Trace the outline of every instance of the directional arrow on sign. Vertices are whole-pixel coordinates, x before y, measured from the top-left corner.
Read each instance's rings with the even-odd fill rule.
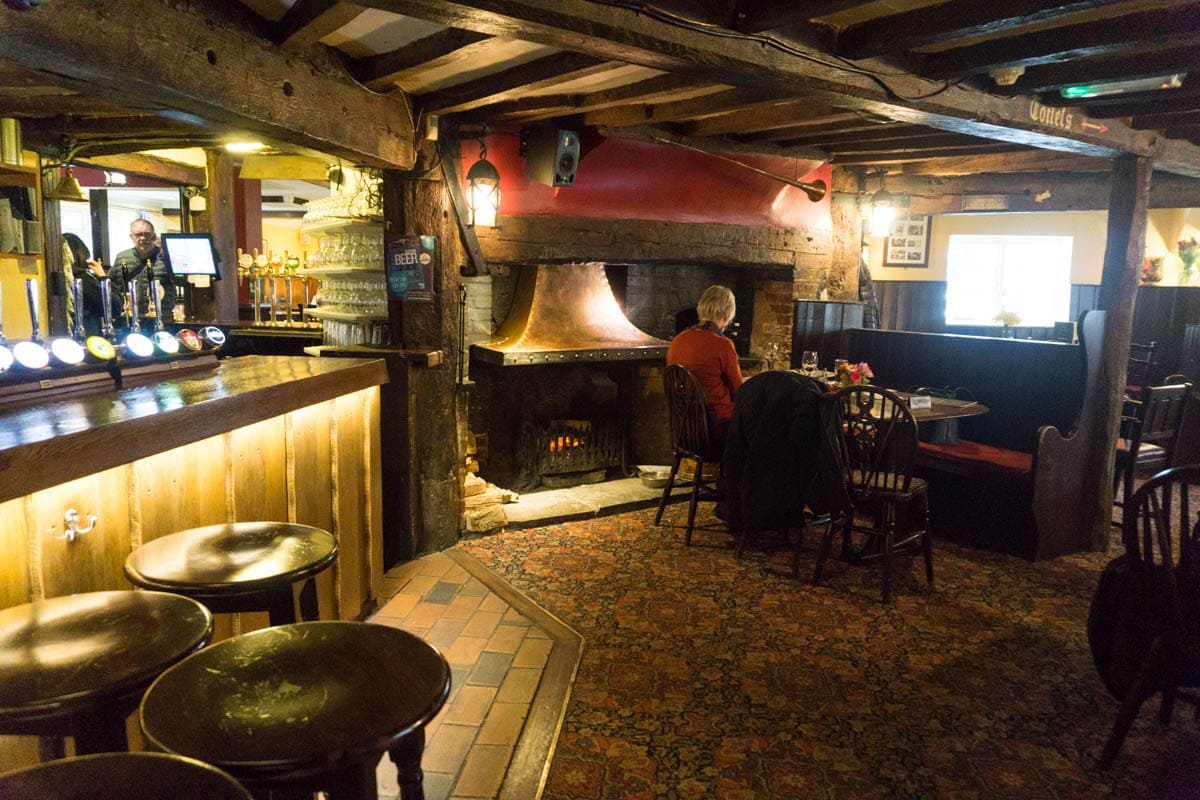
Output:
[[[1102,134],[1108,131],[1108,127],[1102,123],[1096,123],[1086,119],[1081,122],[1081,128],[1086,131],[1089,130]]]

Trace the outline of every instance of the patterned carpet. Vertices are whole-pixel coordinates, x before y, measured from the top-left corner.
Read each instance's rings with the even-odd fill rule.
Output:
[[[927,590],[919,560],[901,562],[890,607],[881,607],[879,571],[830,561],[822,587],[809,585],[818,530],[807,532],[799,582],[790,577],[790,548],[757,547],[735,562],[729,534],[697,531],[692,548],[684,548],[682,529],[654,526],[652,509],[592,520],[501,534],[465,543],[463,548],[585,636],[585,651],[544,795],[547,800],[642,798],[720,798],[724,800],[830,798],[1200,798],[1200,735],[1190,706],[1180,705],[1170,729],[1156,723],[1157,701],[1146,704],[1111,772],[1101,773],[1094,766],[1117,709],[1095,674],[1084,632],[1087,610],[1100,568],[1117,553],[1076,555],[1038,564],[939,541],[935,543],[935,587]],[[682,505],[667,513],[680,522]]]

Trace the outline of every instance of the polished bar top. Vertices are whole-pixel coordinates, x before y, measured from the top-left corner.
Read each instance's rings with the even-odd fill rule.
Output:
[[[247,356],[222,360],[213,372],[191,373],[145,385],[0,410],[0,502],[20,496],[346,394],[388,382],[385,362],[380,359],[323,359],[295,356]]]

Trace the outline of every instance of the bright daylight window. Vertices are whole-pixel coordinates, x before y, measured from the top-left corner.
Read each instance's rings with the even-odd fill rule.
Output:
[[[1054,322],[1068,320],[1070,311],[1070,271],[1073,240],[1068,236],[1008,236],[950,235],[948,247],[946,325],[1000,325],[995,316],[1003,311],[1015,314],[1021,326],[1052,326]]]

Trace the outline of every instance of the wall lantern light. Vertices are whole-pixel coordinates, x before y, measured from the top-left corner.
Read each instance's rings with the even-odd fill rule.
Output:
[[[487,132],[485,127],[479,138],[479,159],[468,171],[466,177],[467,188],[466,201],[469,211],[469,225],[480,227],[495,227],[501,200],[500,176],[495,166],[486,159],[487,152],[484,138]]]
[[[898,199],[886,190],[885,184],[886,178],[886,171],[881,174],[880,189],[872,196],[869,230],[870,236],[885,236],[889,234],[892,223],[896,216],[899,204]]]

